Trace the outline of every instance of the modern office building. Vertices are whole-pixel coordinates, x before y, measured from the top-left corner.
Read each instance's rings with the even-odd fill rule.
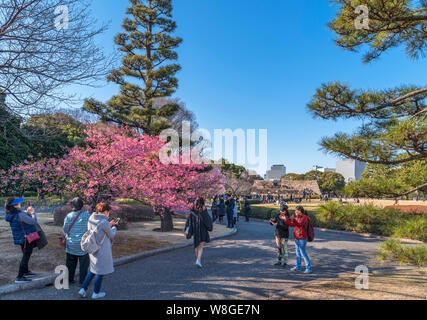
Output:
[[[321,166],[316,165],[315,164],[312,168],[313,171],[328,172],[334,172],[337,170],[334,168],[325,168]]]
[[[280,181],[282,176],[286,174],[286,167],[283,165],[273,165],[270,170],[268,170],[265,176],[264,175],[266,181],[267,180]]]
[[[366,164],[367,163],[351,159],[344,159],[342,160],[337,162],[336,165],[336,172],[342,174],[344,178],[346,183],[357,180],[360,180],[362,176],[363,171],[365,170]]]

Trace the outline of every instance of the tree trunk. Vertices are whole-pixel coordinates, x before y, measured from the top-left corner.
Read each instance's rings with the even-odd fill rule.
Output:
[[[171,213],[170,212],[166,212],[162,215],[160,215],[161,223],[161,232],[169,232],[173,231],[173,218]]]

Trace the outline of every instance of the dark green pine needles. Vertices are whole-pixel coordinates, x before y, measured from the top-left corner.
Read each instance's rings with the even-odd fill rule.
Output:
[[[99,115],[103,121],[112,122],[142,130],[143,134],[158,135],[163,130],[171,126],[169,119],[178,111],[179,105],[171,102],[161,105],[155,104],[156,99],[170,96],[175,92],[178,85],[178,81],[175,75],[181,68],[177,63],[167,63],[177,60],[178,56],[175,50],[183,40],[172,35],[176,28],[176,24],[172,19],[172,7],[171,0],[130,0],[131,5],[126,12],[127,16],[122,25],[124,32],[119,33],[115,38],[115,42],[124,54],[121,67],[111,72],[107,79],[120,85],[120,94],[111,98],[106,104],[90,99],[85,101],[84,109],[88,111]]]

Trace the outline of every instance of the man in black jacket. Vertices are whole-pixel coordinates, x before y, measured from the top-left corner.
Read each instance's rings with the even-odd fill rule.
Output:
[[[228,220],[228,228],[234,228],[234,219],[233,214],[234,216],[234,211],[235,201],[231,195],[228,195],[227,199],[225,203],[226,207],[226,211]]]
[[[289,235],[289,228],[287,224],[279,217],[285,215],[289,219],[290,217],[287,204],[282,204],[279,212],[276,217],[270,220],[270,225],[276,226],[275,235],[276,242],[278,253],[278,262],[274,264],[278,266],[282,265],[282,258],[283,260],[283,266],[287,266],[287,260],[288,254],[287,247]]]

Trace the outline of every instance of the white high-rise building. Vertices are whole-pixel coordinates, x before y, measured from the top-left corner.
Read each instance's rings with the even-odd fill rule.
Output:
[[[268,170],[265,176],[265,180],[271,180],[280,181],[282,176],[286,174],[286,167],[283,165],[273,165],[271,168],[271,170]]]
[[[326,168],[321,166],[315,165],[312,168],[313,171],[326,172],[334,172],[337,170],[334,168]]]
[[[346,183],[357,180],[359,180],[362,178],[362,174],[365,169],[367,163],[356,160],[350,159],[343,159],[342,161],[338,161],[336,164],[336,172],[341,174],[344,178]]]

